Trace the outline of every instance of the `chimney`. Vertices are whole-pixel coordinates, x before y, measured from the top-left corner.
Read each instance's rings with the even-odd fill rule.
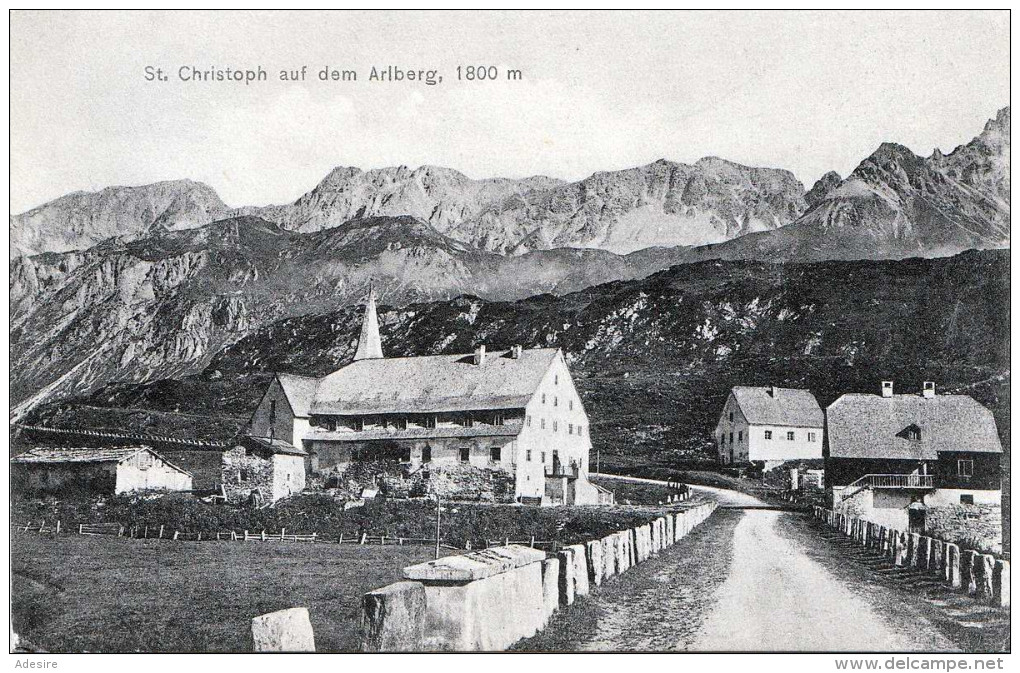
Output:
[[[779,389],[775,386],[770,386],[768,391],[770,396],[774,399],[778,398],[779,393]]]
[[[522,352],[522,345],[512,345],[510,352],[510,357],[513,359],[520,359]]]
[[[882,381],[881,394],[883,398],[891,398],[893,395],[893,381]]]
[[[929,399],[935,397],[935,383],[931,381],[925,381],[923,384],[922,396]]]
[[[485,361],[486,352],[486,348],[484,344],[477,347],[474,353],[474,364],[478,366],[482,366]]]

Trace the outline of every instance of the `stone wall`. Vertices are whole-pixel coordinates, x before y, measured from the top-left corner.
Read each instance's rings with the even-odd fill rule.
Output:
[[[884,526],[880,524],[821,507],[815,507],[813,512],[815,517],[864,547],[868,547],[885,556],[895,565],[928,572],[946,583],[949,587],[963,591],[999,607],[1008,609],[1010,605],[1010,562],[972,549],[962,548],[954,542]]]
[[[974,505],[953,505],[938,507],[929,507],[926,512],[925,527],[927,533],[934,537],[991,553],[1002,553],[1002,524],[1001,507],[996,505],[976,504]]]
[[[658,554],[680,540],[715,510],[715,502],[706,502],[670,512],[645,525],[567,547],[553,554],[515,544],[448,557],[404,568],[405,580],[364,595],[362,621],[362,651],[502,651],[517,641],[534,635],[546,625],[557,608],[579,600],[613,577]]]

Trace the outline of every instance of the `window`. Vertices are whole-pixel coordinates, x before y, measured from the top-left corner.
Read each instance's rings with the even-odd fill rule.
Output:
[[[238,482],[241,483],[248,482],[250,477],[249,473],[247,469],[241,469],[238,473]]]
[[[574,430],[574,426],[571,422],[571,424],[568,424],[568,434],[574,435],[573,434]]]
[[[470,462],[470,447],[462,447],[459,451],[459,457],[461,462]]]
[[[734,414],[731,410],[731,412],[729,412],[729,421],[732,423],[734,420]]]
[[[743,433],[744,432],[740,431],[738,433],[738,442],[742,442],[743,440]]]
[[[541,397],[541,403],[544,404],[546,403],[546,395],[544,392]]]
[[[525,459],[528,463],[532,461],[532,450],[526,450],[525,455]]]
[[[364,430],[364,418],[359,417],[354,418],[352,423],[354,430],[359,432]],[[335,429],[335,427],[331,429]]]
[[[395,418],[394,421],[394,427],[399,430],[407,430],[407,418]]]
[[[546,462],[546,452],[542,451],[544,452],[541,452],[541,461],[544,465]]]
[[[792,441],[795,439],[795,432],[793,431],[788,431],[787,434],[787,440]]]
[[[573,400],[569,400],[568,406],[569,410],[571,410],[572,411],[574,407],[574,403]]]
[[[558,422],[559,421],[555,420],[553,422],[553,430],[554,432],[558,431]]]
[[[965,477],[973,477],[973,460],[966,460],[962,459],[958,461],[958,476]]]
[[[960,494],[960,505],[974,505],[974,494]]]
[[[732,444],[733,444],[734,440],[734,434],[735,433],[731,432],[729,434],[729,443]]]
[[[768,430],[764,431],[764,439],[767,440],[771,440],[772,438],[772,432],[771,430]]]
[[[526,425],[529,427],[531,427],[531,417],[532,416],[528,415],[526,417]]]
[[[493,425],[500,426],[504,425],[504,415],[501,413],[495,413],[493,417]]]
[[[910,440],[917,441],[921,439],[921,432],[919,427],[915,426],[911,426],[906,429],[906,437]]]
[[[558,407],[558,396],[554,396],[554,407]]]
[[[430,463],[432,460],[432,450],[430,446],[422,447],[421,454],[421,463]]]
[[[276,418],[276,414],[277,404],[276,400],[270,400],[269,417],[269,424],[275,424]]]
[[[578,435],[582,435],[583,433],[583,426],[578,425]]]
[[[428,429],[432,429],[436,428],[437,420],[435,416],[426,416],[423,420],[423,426]]]
[[[490,447],[489,454],[489,458],[491,462],[501,462],[501,447],[496,446]]]
[[[546,427],[546,423],[544,418],[540,419],[540,425],[541,429],[545,429]]]
[[[557,374],[555,375],[554,376],[554,385],[558,385],[558,374]]]
[[[817,437],[816,433],[812,432],[808,432],[808,441],[811,442],[815,442],[817,441]]]
[[[462,421],[463,427],[469,428],[473,426],[473,419],[470,415],[463,417]]]

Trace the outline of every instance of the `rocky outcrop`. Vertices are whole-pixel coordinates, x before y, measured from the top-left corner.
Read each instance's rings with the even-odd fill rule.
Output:
[[[132,238],[148,234],[154,230],[174,230],[204,225],[225,216],[229,210],[212,188],[205,184],[186,180],[177,180],[136,187],[111,187],[95,192],[75,192],[10,218],[11,256],[86,249],[112,237]]]
[[[1004,248],[1010,245],[1009,161],[1009,108],[1004,108],[973,141],[944,156],[937,150],[930,158],[919,157],[903,145],[884,143],[842,182],[826,190],[796,222],[776,231],[754,234],[695,253],[692,258],[784,260],[869,259],[946,256],[970,249]],[[821,189],[810,197],[816,199]]]
[[[804,199],[808,206],[813,206],[824,199],[828,193],[842,182],[841,176],[836,171],[829,171],[820,178],[805,195]]]

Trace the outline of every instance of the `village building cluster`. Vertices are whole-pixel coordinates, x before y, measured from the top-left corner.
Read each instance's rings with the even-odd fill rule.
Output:
[[[916,393],[896,394],[893,381],[883,381],[877,393],[845,393],[823,411],[810,391],[768,387],[733,387],[716,426],[716,444],[721,465],[757,464],[766,471],[800,461],[817,461],[824,466],[824,482],[832,508],[891,528],[924,530],[931,514],[945,508],[972,508],[971,519],[979,519],[984,515],[999,516],[1001,508],[1001,442],[992,412],[967,395],[937,394],[935,382],[926,382]]]
[[[145,490],[186,491],[236,503],[267,504],[309,488],[345,488],[354,498],[365,492],[537,505],[611,504],[614,495],[589,481],[590,422],[561,350],[552,348],[489,350],[481,344],[472,353],[413,357],[384,357],[374,292],[369,293],[355,357],[350,363],[321,378],[279,373],[271,379],[250,419],[246,433],[227,442],[35,427],[21,429],[42,444],[11,460],[15,486],[48,493],[73,488],[95,493],[114,494]],[[833,509],[892,528],[922,530],[932,515],[947,508],[976,508],[967,517],[1001,516],[1001,441],[991,412],[967,395],[937,394],[935,384],[927,381],[917,393],[894,393],[892,381],[884,381],[876,394],[846,393],[823,410],[811,391],[773,386],[736,386],[727,397],[714,430],[718,461],[724,467],[755,466],[763,475],[788,473],[786,484],[794,489],[824,489]]]

